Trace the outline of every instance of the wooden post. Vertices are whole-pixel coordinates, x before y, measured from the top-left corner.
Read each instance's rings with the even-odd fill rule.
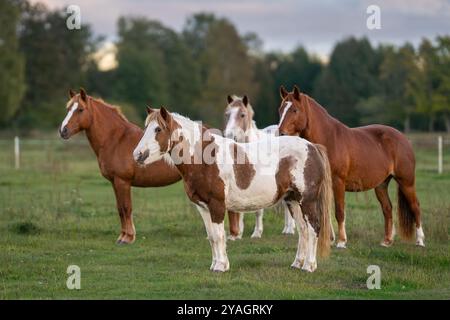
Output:
[[[15,163],[15,169],[20,169],[20,143],[19,138],[17,135],[14,139],[14,145]]]
[[[441,174],[443,173],[443,138],[444,137],[440,136],[438,138],[438,173]]]

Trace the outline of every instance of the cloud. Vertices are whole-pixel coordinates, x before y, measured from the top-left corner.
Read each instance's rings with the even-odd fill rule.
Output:
[[[52,8],[59,8],[69,4],[78,4],[82,11],[82,20],[91,24],[96,33],[106,35],[110,41],[115,38],[117,18],[122,15],[139,15],[158,20],[164,24],[178,31],[182,30],[186,18],[193,13],[204,11],[225,17],[234,23],[241,33],[256,32],[264,41],[266,50],[279,50],[288,51],[300,44],[322,56],[329,54],[335,42],[352,35],[359,36],[366,36],[375,43],[390,42],[397,44],[409,41],[415,44],[423,37],[433,38],[438,34],[446,34],[450,29],[450,0],[342,0],[338,1],[326,0],[319,1],[309,0],[235,0],[221,1],[199,0],[154,0],[150,1],[136,0],[123,1],[119,0],[44,0]],[[371,4],[380,5],[382,29],[370,31],[366,28],[366,8]]]

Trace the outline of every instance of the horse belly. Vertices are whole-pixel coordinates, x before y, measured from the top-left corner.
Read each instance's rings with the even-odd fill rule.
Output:
[[[254,211],[272,206],[276,201],[277,189],[277,185],[275,180],[275,176],[269,176],[257,174],[247,189],[242,190],[234,183],[230,183],[225,194],[225,201],[227,209],[235,211]]]

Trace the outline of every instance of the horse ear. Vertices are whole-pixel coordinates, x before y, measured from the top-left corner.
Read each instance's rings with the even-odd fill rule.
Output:
[[[247,96],[245,94],[242,100],[243,103],[245,107],[247,107],[249,102],[249,100]]]
[[[228,104],[230,104],[234,101],[232,97],[229,95],[228,94],[227,99]]]
[[[293,94],[294,92],[294,97],[296,100],[300,100],[300,91],[297,85],[294,85],[294,89]]]
[[[146,109],[148,115],[152,114],[152,113],[156,111],[149,106],[147,106]]]
[[[285,89],[283,85],[281,85],[279,90],[280,92],[280,97],[283,99],[285,99],[288,94],[287,90]]]
[[[71,89],[70,88],[68,92],[70,99],[74,97],[76,94],[77,93],[73,90]]]
[[[82,99],[82,100],[86,102],[87,100],[87,95],[86,91],[82,88],[80,88],[80,95]]]
[[[163,120],[165,121],[169,128],[171,128],[172,118],[169,111],[168,111],[163,107],[161,107],[160,110],[160,114]]]

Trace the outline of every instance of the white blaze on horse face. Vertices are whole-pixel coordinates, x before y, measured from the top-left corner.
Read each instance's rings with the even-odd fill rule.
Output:
[[[143,136],[139,142],[137,146],[133,152],[133,156],[136,161],[138,160],[141,153],[149,152],[148,157],[144,160],[144,164],[149,164],[159,160],[163,157],[163,154],[161,153],[160,146],[156,138],[156,134],[155,130],[159,125],[157,121],[153,121],[148,124]]]
[[[61,128],[64,128],[69,122],[73,114],[78,107],[78,102],[75,102],[70,108],[68,113],[64,119],[61,125]]]
[[[229,119],[224,132],[225,136],[225,137],[232,138],[236,135],[236,120],[237,114],[239,111],[239,107],[233,107],[228,111],[229,113]]]
[[[287,101],[285,105],[285,107],[283,111],[282,115],[280,119],[279,126],[281,126],[287,113],[287,112],[292,105],[292,102],[291,101]]]

